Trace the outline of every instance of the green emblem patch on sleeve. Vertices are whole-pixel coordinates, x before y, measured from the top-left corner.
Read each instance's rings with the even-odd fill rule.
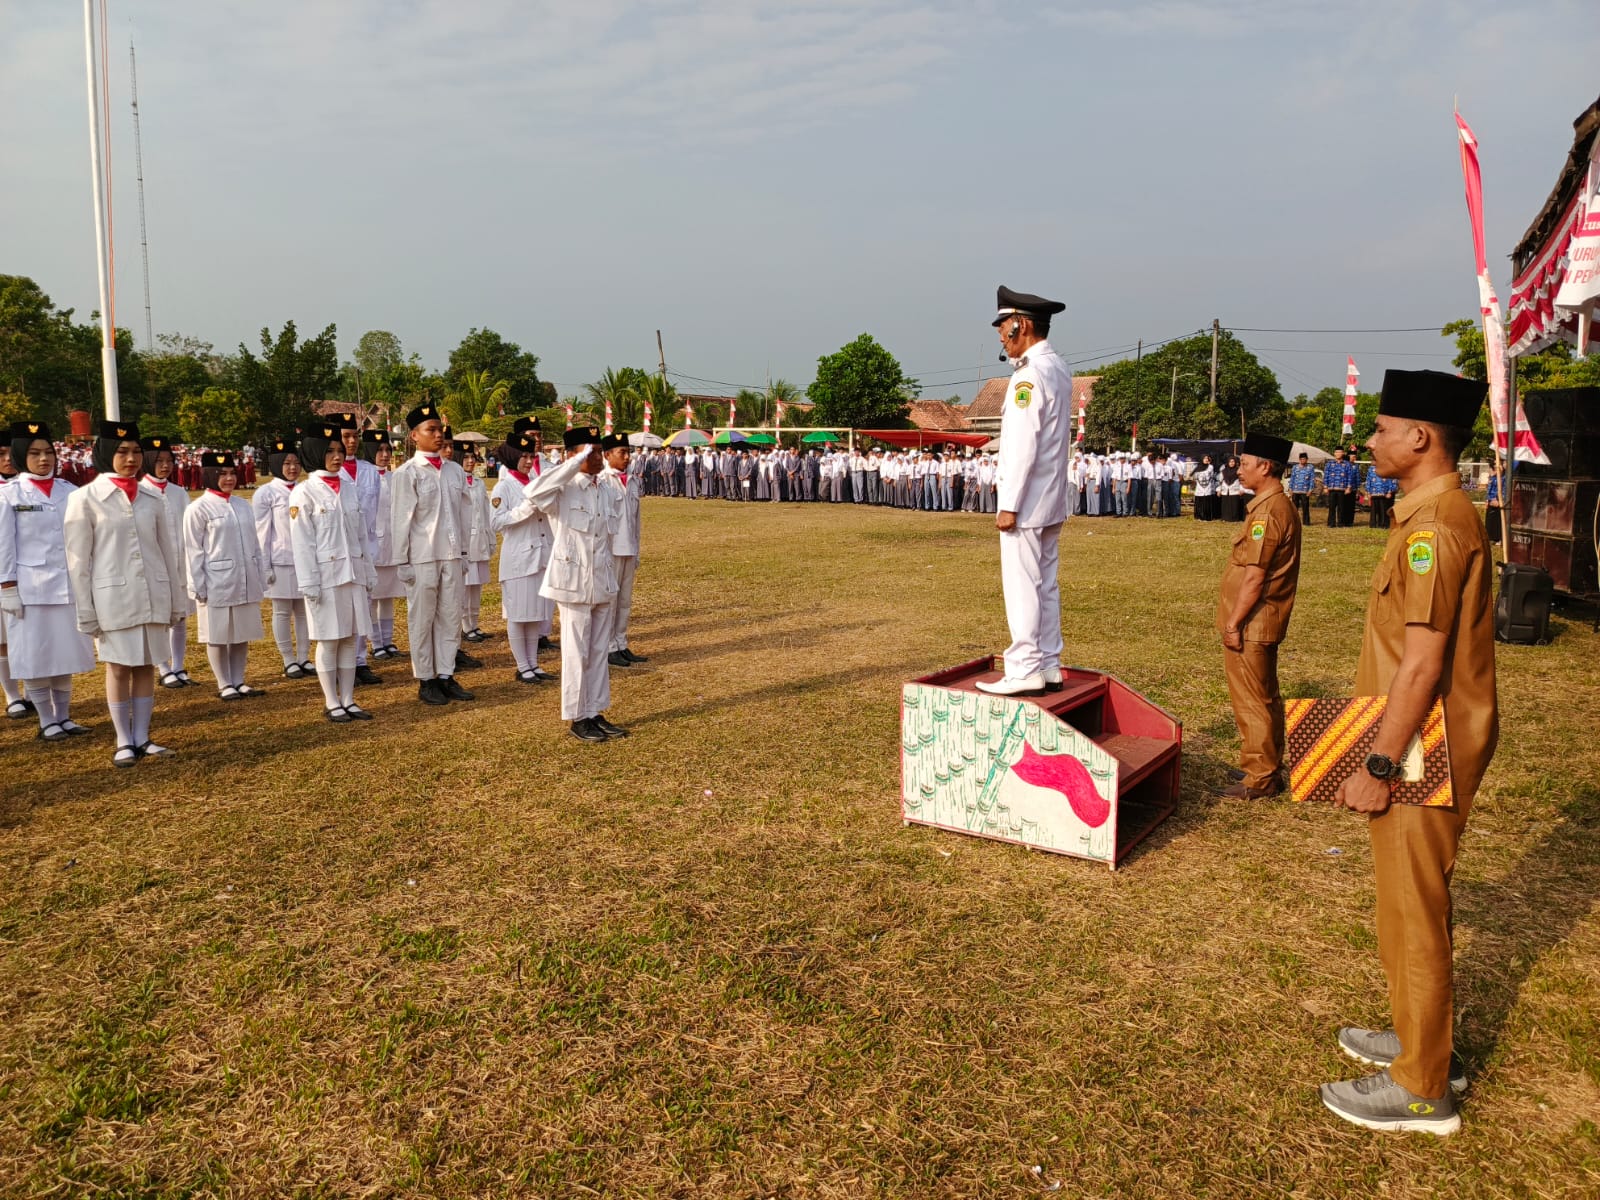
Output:
[[[1408,542],[1406,553],[1407,562],[1412,572],[1420,576],[1425,576],[1434,568],[1436,557],[1431,533],[1424,535],[1414,535]]]
[[[1265,527],[1264,522],[1256,521],[1251,525],[1250,535],[1253,540],[1258,542],[1264,539]]]
[[[1033,384],[1029,383],[1020,383],[1015,387],[1014,400],[1017,407],[1024,409],[1031,404]]]

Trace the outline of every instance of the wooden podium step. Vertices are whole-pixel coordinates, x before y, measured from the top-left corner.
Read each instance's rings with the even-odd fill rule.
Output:
[[[1064,669],[1061,690],[1028,696],[994,697],[978,690],[977,683],[1002,677],[1001,661],[991,655],[905,683],[902,696],[902,813],[905,823],[918,823],[1109,863],[1112,868],[1176,806],[1180,783],[1182,722],[1109,675],[1082,668]]]

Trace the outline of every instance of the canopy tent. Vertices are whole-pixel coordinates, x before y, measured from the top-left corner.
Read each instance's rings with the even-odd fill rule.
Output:
[[[962,433],[920,429],[902,430],[866,430],[855,430],[856,435],[870,438],[903,448],[919,448],[941,446],[947,444],[976,448],[982,448],[992,439],[989,433]]]
[[[662,439],[654,433],[644,432],[636,432],[628,435],[628,443],[631,447],[650,448],[661,448],[664,444]]]
[[[1514,276],[1508,322],[1509,354],[1514,357],[1538,351],[1558,341],[1567,341],[1586,354],[1593,317],[1600,298],[1600,102],[1600,98],[1574,120],[1574,143],[1553,191],[1513,252]]]
[[[748,438],[737,430],[722,430],[716,434],[711,443],[719,446],[740,445],[747,444]]]
[[[667,445],[680,448],[707,445],[711,440],[710,435],[702,430],[694,428],[686,428],[673,433],[666,441]]]
[[[1208,454],[1215,460],[1239,453],[1242,443],[1239,439],[1225,440],[1193,440],[1170,438],[1151,439],[1157,445],[1197,461]],[[1291,450],[1291,463],[1297,462],[1300,454],[1305,453],[1312,464],[1320,465],[1332,458],[1331,454],[1317,447],[1302,442],[1293,442]]]
[[[756,432],[747,435],[745,439],[748,444],[755,445],[771,446],[776,444],[776,440],[772,434],[760,432]]]
[[[488,442],[489,438],[485,434],[475,431],[467,431],[452,435],[452,440],[457,442],[474,443],[482,444]]]

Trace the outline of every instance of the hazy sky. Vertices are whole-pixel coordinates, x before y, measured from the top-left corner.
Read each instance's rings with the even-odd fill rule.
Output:
[[[291,317],[307,335],[337,321],[342,357],[366,329],[389,329],[436,368],[471,325],[488,325],[542,357],[541,374],[571,392],[610,365],[655,366],[658,327],[672,371],[735,384],[812,380],[816,357],[869,330],[936,396],[973,392],[977,375],[1002,372],[990,322],[998,282],[1068,302],[1051,341],[1078,360],[1210,325],[1327,330],[1430,326],[1476,312],[1474,274],[1451,109],[1455,96],[1482,143],[1490,261],[1505,300],[1511,247],[1549,193],[1571,143],[1571,120],[1600,93],[1600,37],[1592,1],[1065,0],[1035,5],[933,0],[581,0],[272,0],[109,0],[119,322],[144,338],[127,46],[137,42],[155,329],[201,336],[228,350]],[[27,274],[82,318],[96,307],[81,7],[63,0],[0,1],[0,272]],[[1386,366],[1447,368],[1450,348],[1438,335],[1241,333],[1292,394],[1342,382],[1348,352],[1374,391]]]

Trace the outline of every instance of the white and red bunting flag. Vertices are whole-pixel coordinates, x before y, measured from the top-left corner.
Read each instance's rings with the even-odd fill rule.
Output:
[[[1080,404],[1078,411],[1078,423],[1076,440],[1078,445],[1082,445],[1085,439],[1086,421],[1086,414],[1087,402]]]
[[[605,400],[604,411],[604,418],[603,435],[610,436],[613,432],[614,427],[613,408],[610,399]]]
[[[732,427],[737,425],[737,398],[732,398],[729,402],[729,413],[728,426]]]
[[[1472,229],[1481,315],[1484,328],[1487,372],[1490,391],[1490,404],[1497,456],[1506,455],[1509,430],[1509,381],[1505,324],[1486,262],[1482,181],[1476,137],[1464,119],[1455,112],[1468,213]],[[1519,398],[1516,408],[1516,461],[1548,465],[1549,461],[1528,423]]]
[[[784,405],[783,400],[779,399],[775,401],[775,424],[781,426],[784,410]]]
[[[1356,417],[1356,405],[1360,373],[1352,357],[1347,357],[1347,377],[1345,386],[1342,437],[1353,437]]]
[[[571,429],[574,423],[574,409],[570,402],[563,404],[565,414],[566,428]]]
[[[684,428],[688,428],[692,427],[694,419],[694,411],[692,403],[686,400],[684,408]]]
[[[643,432],[648,433],[651,431],[651,427],[653,415],[653,409],[650,402],[646,399],[643,406]]]

